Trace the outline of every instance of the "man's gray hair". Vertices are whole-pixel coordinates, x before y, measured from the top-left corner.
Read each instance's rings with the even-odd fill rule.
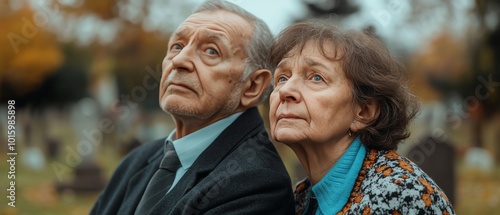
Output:
[[[230,12],[240,16],[249,22],[253,25],[253,33],[251,38],[245,49],[247,56],[244,65],[244,72],[242,77],[242,81],[246,80],[252,73],[260,69],[267,69],[274,73],[274,68],[272,68],[269,62],[269,53],[274,39],[272,34],[266,23],[239,6],[229,2],[221,0],[206,0],[201,6],[196,9],[194,13],[206,11],[216,11],[221,10]],[[265,101],[269,95],[272,89],[271,84],[264,92],[260,99],[261,103]]]

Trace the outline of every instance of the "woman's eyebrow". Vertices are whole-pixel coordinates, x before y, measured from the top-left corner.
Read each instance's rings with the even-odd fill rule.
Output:
[[[304,57],[304,60],[309,67],[317,66],[327,70],[328,69],[325,65],[320,62],[317,61],[313,59],[308,57]]]
[[[276,67],[276,69],[281,68],[288,67],[289,63],[289,61],[287,60],[282,60]]]

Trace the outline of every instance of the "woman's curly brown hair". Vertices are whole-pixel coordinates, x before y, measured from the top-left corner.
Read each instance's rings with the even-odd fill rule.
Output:
[[[319,47],[325,57],[333,61],[339,61],[347,79],[351,81],[353,87],[352,91],[354,101],[361,105],[374,101],[378,103],[380,112],[377,118],[370,123],[366,128],[356,132],[367,148],[381,150],[389,150],[396,149],[399,143],[410,136],[407,127],[418,111],[419,105],[407,86],[404,73],[404,68],[390,53],[383,43],[371,34],[356,30],[342,30],[328,22],[320,20],[311,21],[293,24],[281,32],[271,49],[270,62],[273,69],[295,46],[303,49],[307,42],[312,41]],[[327,55],[324,49],[325,46],[332,46],[336,49],[334,55]]]

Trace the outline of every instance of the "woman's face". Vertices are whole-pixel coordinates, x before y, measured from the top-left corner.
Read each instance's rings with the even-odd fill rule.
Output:
[[[324,57],[314,41],[305,43],[304,49],[300,52],[297,47],[292,50],[279,62],[273,78],[275,88],[270,97],[270,120],[271,134],[275,140],[286,144],[301,143],[334,143],[346,136],[349,129],[354,119],[354,103],[352,99],[352,94],[350,81],[346,79],[339,62],[330,60]],[[325,53],[330,56],[335,51],[331,45],[324,48]]]

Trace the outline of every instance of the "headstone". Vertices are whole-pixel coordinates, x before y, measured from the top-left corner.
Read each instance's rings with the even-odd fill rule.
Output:
[[[452,204],[455,204],[455,186],[456,182],[455,175],[455,148],[449,143],[447,139],[437,138],[429,135],[409,150],[408,158],[414,162],[426,172],[438,185],[446,194]]]
[[[21,160],[25,167],[28,167],[30,170],[41,171],[45,168],[46,160],[44,155],[42,151],[37,147],[27,147],[21,155]]]
[[[125,156],[130,152],[137,147],[141,145],[141,143],[138,139],[134,138],[132,138],[128,140],[123,142],[120,146],[121,146],[121,155],[124,156]]]
[[[48,158],[52,159],[56,159],[59,154],[60,150],[60,145],[61,145],[59,140],[55,138],[46,138],[45,143],[45,148]]]
[[[56,190],[61,193],[68,189],[73,191],[82,193],[83,192],[96,192],[100,191],[104,188],[106,184],[106,180],[104,178],[100,167],[93,162],[83,162],[75,168],[75,173],[73,181],[68,183],[56,183]]]
[[[101,140],[92,144],[89,152],[79,152],[79,154],[82,158],[81,162],[76,165],[74,173],[74,180],[70,182],[60,182],[56,183],[56,189],[61,192],[67,190],[71,190],[77,192],[93,192],[102,190],[106,183],[102,173],[102,168],[95,163],[94,159],[96,148],[94,145],[99,146]],[[82,141],[90,141],[84,133],[94,130],[98,124],[100,113],[96,102],[89,98],[84,98],[77,103],[71,113],[72,126],[77,134],[77,142],[69,146],[77,148],[79,143],[85,143]]]
[[[467,168],[482,171],[486,173],[492,173],[494,169],[494,160],[490,152],[487,150],[483,148],[477,147],[473,147],[469,149],[468,149],[464,157],[464,166]]]

